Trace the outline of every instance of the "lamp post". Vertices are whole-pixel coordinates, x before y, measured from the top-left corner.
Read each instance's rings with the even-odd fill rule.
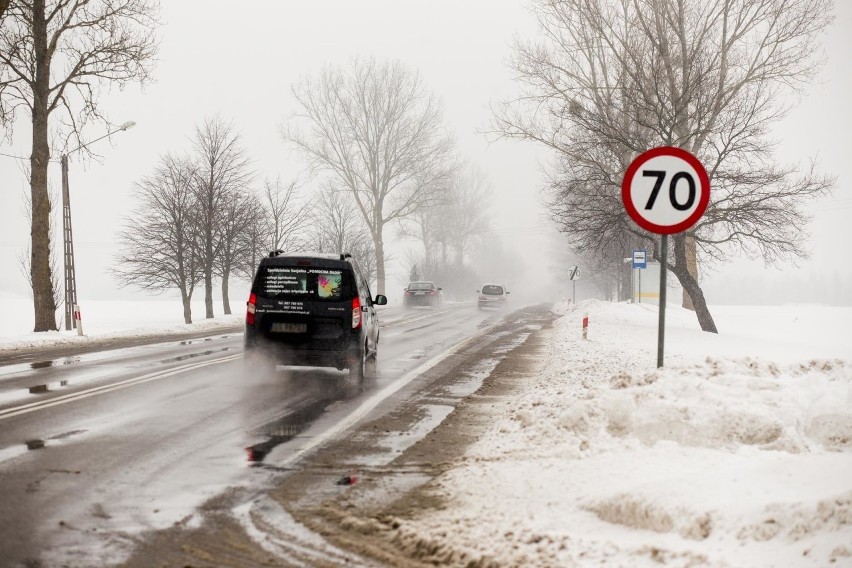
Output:
[[[76,327],[76,320],[73,315],[77,302],[76,284],[70,206],[70,197],[68,175],[68,154],[75,152],[120,131],[124,131],[135,126],[135,121],[127,121],[114,130],[96,139],[81,145],[61,155],[63,222],[64,279],[65,327],[66,331]]]

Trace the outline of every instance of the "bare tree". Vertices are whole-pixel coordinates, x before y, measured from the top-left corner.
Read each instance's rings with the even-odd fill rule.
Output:
[[[257,194],[253,192],[246,195],[247,205],[253,213],[253,221],[246,226],[244,230],[238,237],[244,253],[236,258],[233,267],[234,274],[251,283],[260,259],[264,257],[269,250],[268,245],[269,237],[267,229],[269,225],[263,204]]]
[[[301,232],[307,220],[307,205],[300,202],[298,193],[300,186],[298,180],[293,180],[283,184],[279,177],[274,180],[265,179],[262,201],[265,212],[267,237],[266,244],[270,250],[279,250],[295,251],[303,248]]]
[[[117,258],[117,266],[112,271],[121,286],[136,286],[144,290],[159,293],[175,288],[179,290],[182,302],[184,323],[192,323],[191,300],[196,286],[202,275],[199,260],[193,253],[195,195],[193,190],[196,178],[194,168],[187,159],[166,155],[160,161],[154,172],[135,184],[135,193],[139,203],[134,214],[126,218],[125,228],[118,234],[122,252]]]
[[[293,87],[293,93],[303,110],[302,118],[308,123],[308,133],[295,128],[286,129],[283,135],[305,153],[314,171],[325,171],[350,192],[371,233],[377,261],[377,292],[383,295],[385,287],[384,229],[389,222],[407,217],[428,204],[448,174],[452,139],[443,131],[441,106],[433,95],[426,92],[419,75],[410,71],[399,62],[380,63],[370,60],[355,60],[348,70],[327,68],[315,79],[307,78],[300,84]]]
[[[489,228],[488,218],[490,201],[489,197],[492,191],[490,183],[484,171],[474,165],[469,165],[455,176],[451,189],[451,199],[444,206],[445,213],[442,217],[443,221],[440,233],[446,234],[456,254],[455,262],[458,266],[464,263],[465,257],[477,239],[481,238]]]
[[[488,217],[490,185],[486,176],[482,170],[472,165],[457,168],[431,206],[422,208],[400,224],[399,236],[415,238],[422,243],[424,253],[417,266],[433,267],[433,273],[442,272],[453,263],[458,267],[464,264],[465,257],[477,238],[481,237],[488,229]]]
[[[767,136],[770,125],[788,110],[779,96],[807,83],[819,67],[818,37],[832,19],[832,0],[540,0],[534,8],[545,39],[539,43],[518,43],[513,65],[525,87],[522,98],[495,108],[496,130],[504,136],[537,141],[559,152],[550,185],[553,218],[578,250],[600,250],[629,233],[648,243],[659,259],[659,238],[637,228],[626,216],[620,201],[620,181],[630,161],[643,150],[660,145],[679,146],[699,157],[711,177],[711,203],[705,215],[692,229],[672,236],[669,266],[690,298],[703,331],[717,331],[698,282],[696,246],[709,261],[722,261],[733,248],[760,255],[768,262],[803,254],[803,228],[808,218],[802,206],[811,198],[830,189],[833,180],[817,175],[812,168],[799,175],[796,167],[779,167],[773,160],[773,145]]]
[[[2,22],[2,19],[5,13],[9,7],[10,5],[11,0],[0,0],[0,22]]]
[[[51,241],[50,261],[51,285],[54,304],[58,308],[64,303],[62,283],[60,277],[58,254]],[[32,287],[31,277],[32,273],[30,264],[32,258],[29,244],[18,256],[18,263],[21,273]],[[32,205],[30,193],[24,193],[24,213],[27,219],[32,220]],[[58,199],[55,191],[49,191],[49,198],[51,205]],[[50,224],[49,231],[52,233],[54,229],[55,214],[50,215]]]
[[[422,208],[408,216],[400,225],[397,233],[399,237],[414,239],[422,244],[423,252],[418,263],[415,259],[419,256],[416,254],[407,256],[408,263],[422,267],[437,265],[438,251],[442,244],[445,251],[448,241],[448,235],[440,232],[440,227],[443,223],[442,215],[443,211],[442,203],[436,202],[431,206]]]
[[[307,246],[313,250],[324,253],[341,253],[348,252],[358,263],[367,278],[372,282],[376,275],[376,259],[371,236],[351,197],[346,190],[337,189],[330,183],[318,191],[313,201],[314,207],[310,213],[307,237]]]
[[[248,245],[251,241],[245,237],[253,233],[252,227],[257,222],[255,206],[256,201],[251,193],[244,191],[233,194],[223,207],[220,223],[217,225],[218,239],[221,244],[215,270],[220,279],[224,314],[231,315],[229,296],[229,282],[232,272],[236,272],[238,264],[247,255],[251,255],[251,250]]]
[[[49,262],[50,240],[49,225],[50,205],[47,186],[47,170],[51,152],[50,130],[56,133],[56,144],[82,145],[81,134],[88,123],[95,121],[109,126],[109,122],[97,102],[101,85],[148,79],[156,47],[155,35],[157,6],[152,0],[17,0],[7,5],[0,32],[0,118],[6,125],[14,122],[17,109],[25,109],[32,121],[32,143],[30,184],[33,214],[31,234],[31,276],[34,310],[34,331],[56,330],[55,310]],[[60,118],[50,119],[56,110]]]
[[[194,159],[196,178],[193,186],[196,218],[194,225],[196,230],[195,253],[201,264],[205,293],[205,318],[214,318],[212,293],[214,274],[225,245],[221,237],[221,229],[229,201],[248,187],[252,180],[253,174],[249,167],[249,160],[232,125],[224,122],[219,116],[205,119],[202,125],[196,127],[194,143],[195,149]]]
[[[605,300],[610,301],[614,299],[625,300],[630,299],[632,270],[632,263],[624,263],[625,251],[632,251],[634,247],[627,242],[614,240],[602,249],[590,249],[580,256],[578,265],[583,267],[582,273],[602,294]],[[625,238],[629,239],[630,234],[624,234]]]

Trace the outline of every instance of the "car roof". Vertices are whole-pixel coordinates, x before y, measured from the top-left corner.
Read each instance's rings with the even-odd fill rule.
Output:
[[[434,281],[425,281],[420,280],[416,281],[413,281],[409,282],[409,285],[414,284],[430,284],[434,285],[435,284]]]
[[[354,263],[352,258],[347,255],[323,253],[319,253],[303,252],[293,253],[273,251],[270,255],[261,259],[260,265],[285,266],[301,265],[308,266],[313,266],[329,268],[351,268]]]
[[[482,285],[483,286],[499,286],[505,288],[504,284],[492,282],[487,282]]]
[[[308,251],[296,252],[273,251],[272,250],[267,258],[318,258],[332,260],[341,260],[341,254],[313,252]]]

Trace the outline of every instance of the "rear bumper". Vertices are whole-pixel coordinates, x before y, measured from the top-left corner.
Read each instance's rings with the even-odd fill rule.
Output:
[[[363,342],[359,334],[354,334],[347,340],[336,339],[327,341],[315,340],[307,343],[295,345],[277,341],[273,341],[246,328],[244,344],[244,356],[258,355],[266,358],[270,361],[280,365],[297,366],[331,367],[341,370],[347,369],[363,358]]]
[[[439,296],[430,296],[405,296],[403,299],[404,304],[410,306],[430,306],[439,304],[441,300]]]

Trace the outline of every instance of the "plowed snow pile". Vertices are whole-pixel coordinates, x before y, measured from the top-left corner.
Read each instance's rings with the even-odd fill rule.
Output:
[[[448,502],[445,510],[429,512],[400,530],[459,553],[453,557],[480,558],[479,565],[520,566],[852,566],[852,333],[852,310],[809,307],[778,308],[769,319],[743,323],[735,307],[715,310],[720,335],[700,332],[693,313],[671,307],[667,311],[665,367],[657,370],[656,306],[593,302],[556,308],[563,312],[548,341],[549,351],[537,376],[524,386],[524,393],[496,411],[492,429],[438,480],[433,490]],[[581,338],[581,318],[590,315],[590,338]],[[825,314],[830,323],[814,318],[814,310]]]

